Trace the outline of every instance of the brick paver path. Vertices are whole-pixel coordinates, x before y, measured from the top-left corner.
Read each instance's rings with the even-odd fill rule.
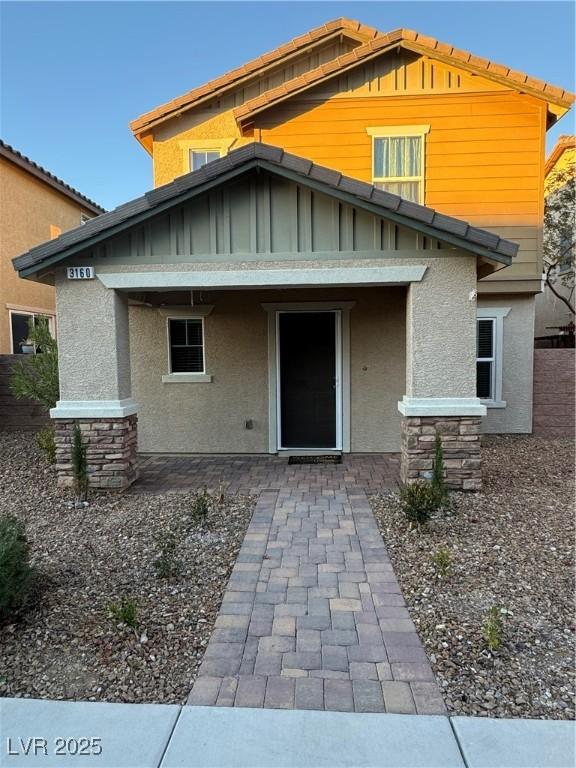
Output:
[[[334,467],[285,467],[286,459],[268,474],[225,593],[220,612],[188,703],[198,705],[314,709],[343,711],[445,714],[444,706],[427,658],[407,610],[365,492],[373,487],[369,462],[355,473],[333,473]]]
[[[258,493],[267,489],[291,488],[316,492],[327,490],[344,490],[351,486],[371,491],[397,487],[400,481],[399,474],[399,454],[348,454],[343,456],[341,464],[289,465],[286,457],[269,455],[201,455],[189,456],[141,455],[138,462],[139,478],[132,488],[132,492],[157,494],[203,488],[215,490],[223,485],[229,493]]]

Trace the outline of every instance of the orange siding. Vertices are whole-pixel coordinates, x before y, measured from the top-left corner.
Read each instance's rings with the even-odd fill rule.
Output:
[[[429,124],[431,128],[426,140],[426,204],[446,213],[498,232],[520,243],[521,249],[512,267],[506,270],[506,278],[538,278],[541,273],[539,258],[543,193],[543,149],[545,126],[545,104],[536,99],[510,92],[381,97],[336,97],[326,101],[311,99],[293,100],[268,111],[255,119],[255,137],[362,180],[371,181],[371,138],[365,130],[369,127],[420,124]]]

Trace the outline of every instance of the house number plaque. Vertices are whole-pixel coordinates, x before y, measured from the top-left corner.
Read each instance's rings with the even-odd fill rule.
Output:
[[[76,280],[77,279],[94,279],[95,275],[93,267],[89,266],[82,267],[67,267],[67,275],[68,279]]]

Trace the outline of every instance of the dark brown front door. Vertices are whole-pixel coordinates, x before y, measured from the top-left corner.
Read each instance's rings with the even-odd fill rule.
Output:
[[[282,448],[336,448],[336,316],[334,312],[287,312],[279,314],[280,374],[280,414],[281,444]]]

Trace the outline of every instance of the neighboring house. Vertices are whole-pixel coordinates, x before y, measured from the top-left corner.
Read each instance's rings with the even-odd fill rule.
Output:
[[[574,322],[574,315],[567,306],[550,288],[543,279],[543,293],[536,295],[535,330],[536,346],[557,346],[567,344],[574,345],[574,333],[568,331],[570,324]],[[558,191],[559,183],[566,178],[566,174],[576,175],[576,136],[563,135],[558,140],[546,161],[544,170],[545,178],[544,194],[546,199],[553,197]],[[574,306],[574,282],[573,267],[568,261],[567,265],[560,271],[565,277],[554,281],[554,289]],[[576,221],[573,230],[576,232]]]
[[[65,231],[79,226],[84,222],[103,212],[102,208],[7,144],[0,140],[0,354],[18,354],[22,352],[22,342],[26,340],[30,317],[44,316],[48,318],[53,334],[55,330],[55,293],[53,284],[21,279],[14,271],[11,260],[15,256]]]
[[[135,478],[136,439],[142,451],[178,453],[377,452],[402,451],[402,477],[409,481],[431,472],[435,430],[442,434],[449,484],[464,489],[480,488],[480,421],[489,432],[531,432],[534,295],[541,289],[541,239],[545,131],[572,106],[573,94],[410,30],[384,33],[345,19],[329,23],[133,121],[132,131],[152,157],[156,190],[14,260],[21,276],[55,282],[59,307],[61,400],[51,414],[56,421],[61,483],[69,483],[69,440],[74,418],[85,424],[95,486],[124,488]]]

